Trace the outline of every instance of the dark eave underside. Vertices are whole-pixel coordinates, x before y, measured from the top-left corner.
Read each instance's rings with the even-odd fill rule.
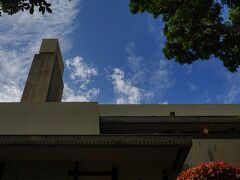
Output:
[[[148,146],[152,147],[156,146],[191,146],[191,140],[186,137],[167,136],[153,135],[0,135],[0,146],[23,145],[29,146],[29,145],[52,146],[60,146],[64,145],[69,146]]]
[[[235,116],[100,116],[100,130],[101,134],[162,134],[180,136],[187,136],[193,138],[240,138],[240,121],[239,117]],[[208,133],[203,133],[204,129],[208,129]]]
[[[240,125],[240,117],[236,116],[100,116],[100,123],[105,123],[103,124],[112,123],[110,124],[119,123],[127,123],[125,124],[135,123],[139,124],[144,123],[192,123],[190,124],[197,123],[213,123],[220,124],[218,123],[231,124],[236,124]]]

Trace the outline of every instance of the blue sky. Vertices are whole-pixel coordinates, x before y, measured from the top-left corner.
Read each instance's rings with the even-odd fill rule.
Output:
[[[162,31],[163,24],[160,19],[153,19],[148,13],[142,14],[132,15],[129,10],[128,4],[129,0],[114,1],[110,0],[76,0],[70,2],[66,0],[52,0],[53,14],[47,14],[43,16],[37,13],[32,16],[27,13],[22,13],[12,16],[2,16],[0,22],[0,102],[10,101],[19,102],[34,53],[38,52],[42,38],[57,38],[59,39],[65,63],[64,82],[65,85],[63,97],[63,101],[97,101],[100,103],[112,103],[137,104],[141,103],[154,104],[186,104],[190,103],[197,104],[205,104],[240,103],[240,73],[229,73],[218,59],[214,58],[208,61],[198,61],[191,65],[180,65],[172,61],[166,60],[161,50],[164,46],[165,38]]]

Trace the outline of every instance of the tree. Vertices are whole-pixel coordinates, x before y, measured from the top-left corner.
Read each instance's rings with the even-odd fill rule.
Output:
[[[216,162],[202,163],[194,167],[193,167],[181,172],[178,177],[177,180],[221,180],[239,180],[240,178],[240,169],[239,167],[235,167],[222,161],[218,162]]]
[[[0,15],[1,17],[2,13],[5,13],[9,15],[12,15],[20,11],[29,10],[29,13],[32,14],[34,13],[35,7],[39,7],[39,13],[40,11],[43,15],[44,14],[46,10],[47,12],[52,13],[52,11],[50,8],[51,4],[49,3],[45,0],[0,0]]]
[[[167,59],[172,59],[181,64],[185,63],[190,64],[199,59],[206,60],[212,57],[216,57],[221,60],[226,68],[231,72],[236,72],[240,64],[240,0],[172,0],[130,0],[130,9],[133,14],[147,12],[153,15],[154,18],[162,17],[164,24],[164,33],[166,37],[166,43],[163,52]],[[229,10],[229,20],[225,23],[222,16],[222,10],[224,6],[227,6]]]

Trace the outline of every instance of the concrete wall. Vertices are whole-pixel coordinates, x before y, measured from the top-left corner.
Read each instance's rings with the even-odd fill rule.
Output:
[[[60,47],[59,43],[57,39],[43,39],[42,42],[39,53],[41,54],[48,53],[52,53],[56,54],[57,58],[58,65],[62,76],[64,68],[63,60]]]
[[[240,139],[194,139],[192,140],[193,144],[192,147],[184,165],[184,169],[188,168],[189,167],[194,166],[202,162],[219,161],[224,161],[237,166],[240,166]]]
[[[33,61],[28,77],[23,93],[21,100],[21,102],[46,102],[48,98],[50,82],[51,82],[52,76],[53,67],[55,62],[56,56],[55,54],[36,54]]]
[[[42,42],[39,54],[35,54],[30,71],[28,77],[24,90],[22,97],[21,102],[60,102],[62,98],[63,86],[62,76],[64,67],[60,49],[59,44],[57,39],[44,39]]]
[[[45,102],[61,102],[63,90],[63,82],[61,73],[59,67],[55,60],[53,67],[51,77],[51,79],[49,84],[47,97]]]
[[[48,103],[0,103],[0,135],[8,134],[9,135],[25,135],[29,134],[34,135],[49,135],[54,134],[59,135],[70,134],[68,135],[74,134],[78,135],[83,134],[99,134],[99,122],[98,103],[60,103],[50,102]]]

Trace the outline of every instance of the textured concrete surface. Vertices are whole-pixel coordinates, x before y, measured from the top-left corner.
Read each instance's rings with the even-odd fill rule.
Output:
[[[97,103],[65,103],[50,102],[46,103],[0,103],[0,135],[6,134],[19,135],[29,134],[33,135],[36,134],[40,135],[55,134],[60,135],[69,134],[99,134],[99,120],[98,107]]]
[[[21,102],[60,102],[62,97],[63,87],[62,75],[63,71],[63,64],[60,50],[59,45],[57,40],[52,39],[48,40],[43,40],[40,51],[40,54],[36,54],[34,57],[25,87],[22,97]]]
[[[43,39],[42,42],[39,53],[41,54],[48,53],[52,53],[56,54],[57,58],[57,63],[59,66],[59,68],[62,75],[63,73],[64,67],[63,60],[60,47],[59,43],[57,39]]]
[[[192,142],[193,144],[184,165],[184,169],[189,167],[194,166],[202,162],[219,161],[224,161],[239,167],[240,165],[240,154],[239,156],[240,148],[240,139],[193,139]]]

